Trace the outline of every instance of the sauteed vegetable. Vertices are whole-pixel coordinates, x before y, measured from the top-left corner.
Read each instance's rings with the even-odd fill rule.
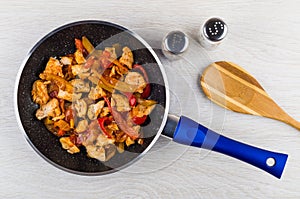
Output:
[[[34,82],[32,88],[32,100],[40,106],[36,113],[36,118],[43,121],[48,130],[58,137],[62,147],[72,154],[77,153],[85,147],[88,156],[103,161],[107,161],[115,155],[116,151],[122,153],[126,147],[136,143],[143,144],[141,125],[145,124],[149,115],[155,107],[156,101],[146,99],[149,97],[151,90],[147,73],[142,65],[134,64],[133,54],[130,48],[126,46],[122,47],[118,44],[102,49],[96,49],[84,35],[81,39],[75,39],[75,52],[61,57],[50,57],[43,72],[39,75],[39,79]]]

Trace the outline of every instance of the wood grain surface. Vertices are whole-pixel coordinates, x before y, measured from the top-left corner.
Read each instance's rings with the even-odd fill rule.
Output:
[[[206,98],[199,85],[199,78],[206,66],[214,61],[225,60],[231,61],[242,66],[257,79],[272,98],[295,119],[300,120],[300,33],[300,14],[299,10],[300,2],[295,0],[264,0],[260,1],[246,0],[214,0],[206,1],[190,0],[182,1],[166,0],[136,1],[132,0],[126,1],[117,0],[103,1],[85,0],[81,1],[59,0],[46,1],[30,0],[15,0],[7,1],[1,0],[0,13],[0,93],[1,125],[0,142],[0,198],[34,199],[47,198],[89,198],[204,198],[300,198],[300,136],[299,131],[283,123],[269,119],[227,111],[211,102]],[[157,46],[162,35],[169,30],[179,29],[185,31],[191,38],[196,39],[198,31],[204,21],[211,16],[220,16],[227,22],[229,29],[227,39],[214,51],[205,51],[193,39],[186,55],[178,61],[168,61],[159,53],[165,66],[169,80],[171,95],[171,112],[181,113],[194,119],[228,137],[270,150],[290,154],[283,176],[280,180],[249,165],[228,157],[208,151],[178,145],[163,137],[155,144],[153,149],[139,161],[122,171],[110,175],[89,177],[70,174],[53,167],[36,154],[26,141],[16,122],[13,97],[16,74],[26,55],[36,42],[46,34],[60,25],[79,20],[88,19],[106,20],[117,23],[137,31],[143,37],[151,42],[151,37],[158,40],[152,44]]]
[[[200,83],[203,91],[208,98],[220,106],[236,112],[254,115],[271,118],[288,124],[300,130],[300,123],[294,119],[279,106],[267,93],[255,78],[240,66],[228,61],[219,61],[211,64],[205,69],[201,76]]]

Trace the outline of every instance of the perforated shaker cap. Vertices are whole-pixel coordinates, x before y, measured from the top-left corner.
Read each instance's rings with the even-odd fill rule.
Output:
[[[205,37],[209,40],[213,42],[217,42],[220,41],[226,37],[227,33],[227,26],[225,22],[219,18],[212,18],[207,21],[206,22],[203,27],[203,33]]]
[[[178,55],[186,51],[188,47],[189,43],[188,37],[187,37],[185,33],[175,30],[177,31],[173,31],[169,33],[168,33],[164,40],[164,45],[166,50],[173,54]]]

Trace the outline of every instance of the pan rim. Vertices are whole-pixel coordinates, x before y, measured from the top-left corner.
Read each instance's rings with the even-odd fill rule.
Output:
[[[55,28],[41,38],[37,40],[33,46],[27,54],[21,64],[18,70],[15,81],[14,92],[14,100],[13,98],[15,116],[17,120],[18,127],[21,131],[27,142],[35,152],[47,162],[59,169],[70,173],[87,176],[96,176],[110,174],[128,167],[140,159],[151,149],[158,139],[162,132],[166,124],[169,111],[170,102],[170,98],[169,87],[165,70],[158,56],[149,44],[141,37],[136,33],[132,31],[125,27],[118,24],[106,21],[98,20],[82,20],[78,21],[75,21],[64,24]],[[144,45],[154,58],[160,70],[161,74],[163,78],[165,90],[165,103],[163,119],[157,132],[151,143],[147,146],[145,150],[132,160],[125,164],[117,168],[112,168],[111,170],[99,172],[87,172],[74,170],[64,167],[57,163],[51,160],[47,157],[40,151],[37,148],[31,141],[26,132],[23,126],[19,112],[18,97],[20,79],[26,64],[34,51],[49,37],[62,30],[69,27],[81,24],[96,24],[107,25],[115,27],[123,31],[127,32],[138,40]]]

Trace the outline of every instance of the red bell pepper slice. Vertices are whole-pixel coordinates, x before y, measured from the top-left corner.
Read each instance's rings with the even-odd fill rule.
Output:
[[[102,132],[106,137],[111,138],[112,138],[111,136],[107,131],[105,127],[105,122],[107,121],[111,121],[111,118],[107,117],[101,117],[103,118],[98,118],[98,123],[100,127]]]
[[[146,87],[144,89],[142,94],[141,95],[142,98],[145,99],[149,97],[151,92],[151,88],[149,83],[147,83]]]
[[[123,92],[123,93],[127,98],[129,102],[129,105],[132,106],[132,107],[136,105],[137,100],[135,96],[134,97],[133,93],[127,92]]]
[[[65,131],[64,131],[60,129],[59,129],[57,133],[57,136],[61,137],[61,136],[65,135]]]
[[[129,102],[130,106],[133,106],[131,107],[135,106],[137,101],[135,96],[133,95],[131,95],[130,99],[129,97]]]
[[[75,37],[75,42],[76,50],[77,48],[80,52],[81,50],[81,52],[84,56],[88,56],[86,55],[88,54],[86,49],[84,47],[81,40],[80,39],[76,39]]]
[[[139,125],[143,124],[146,120],[147,119],[147,115],[145,115],[141,117],[134,116],[132,119],[132,120],[135,124]]]

